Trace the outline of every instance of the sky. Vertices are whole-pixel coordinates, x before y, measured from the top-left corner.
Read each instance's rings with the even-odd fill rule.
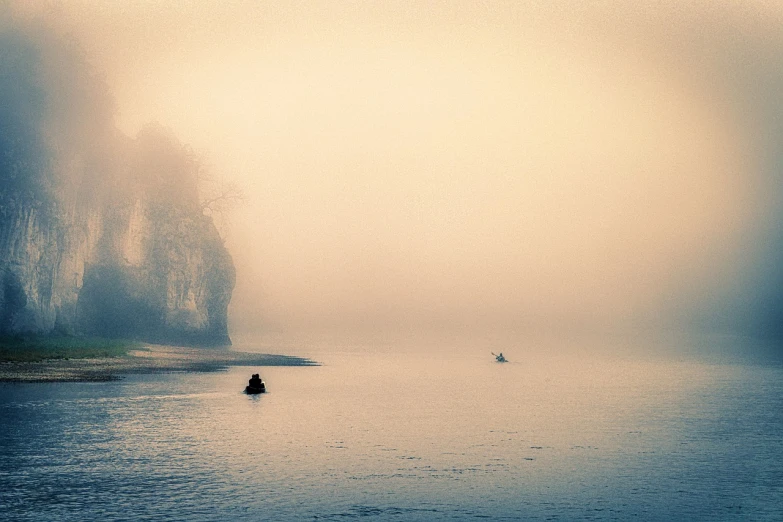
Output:
[[[74,0],[9,4],[17,20],[41,18],[76,39],[115,97],[115,125],[132,137],[149,121],[159,121],[195,149],[213,178],[241,186],[246,200],[218,221],[238,270],[230,312],[231,331],[529,330],[647,328],[733,329],[758,335],[783,335],[783,255],[781,168],[783,164],[783,3],[762,0],[481,2],[239,1]]]

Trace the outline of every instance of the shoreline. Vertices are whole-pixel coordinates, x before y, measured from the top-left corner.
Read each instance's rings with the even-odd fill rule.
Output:
[[[0,382],[32,383],[55,382],[103,382],[119,380],[126,374],[147,374],[177,372],[210,372],[221,371],[231,366],[318,366],[317,362],[301,357],[281,355],[240,352],[223,349],[195,348],[145,344],[143,348],[130,350],[126,356],[77,359],[53,359],[31,362],[0,362]]]

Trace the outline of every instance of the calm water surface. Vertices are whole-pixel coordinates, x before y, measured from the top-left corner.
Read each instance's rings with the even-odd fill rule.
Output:
[[[692,359],[562,355],[496,365],[486,354],[382,354],[335,348],[313,354],[323,367],[234,368],[222,373],[133,376],[114,383],[0,384],[0,520],[335,520],[362,518],[385,520],[570,520],[574,519],[707,520],[783,520],[783,368],[778,364],[711,363]],[[261,396],[247,397],[241,391],[252,370],[260,371],[271,392]]]

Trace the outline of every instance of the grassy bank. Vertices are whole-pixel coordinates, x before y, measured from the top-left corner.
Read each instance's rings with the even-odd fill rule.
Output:
[[[7,339],[0,339],[0,366],[0,382],[100,382],[120,379],[123,375],[177,372],[207,372],[223,370],[231,366],[311,366],[319,364],[311,360],[293,356],[239,352],[223,349],[211,349],[178,347],[162,345],[140,344],[134,342],[100,339],[68,338],[11,339],[11,350]]]
[[[127,355],[128,351],[142,348],[142,344],[134,341],[86,337],[64,336],[16,336],[14,337],[0,337],[0,362],[35,362],[47,360],[59,360],[94,358],[117,357]]]

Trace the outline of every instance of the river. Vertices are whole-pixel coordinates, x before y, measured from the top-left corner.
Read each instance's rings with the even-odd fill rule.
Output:
[[[496,364],[487,350],[417,350],[334,344],[291,347],[292,355],[310,356],[323,364],[317,367],[232,368],[224,372],[129,376],[113,383],[0,384],[0,518],[7,520],[342,520],[360,518],[383,520],[696,520],[783,520],[783,367],[776,361],[713,360],[708,358],[552,351],[534,357],[505,348],[508,364]],[[251,373],[260,371],[270,392],[256,397],[240,393]]]

